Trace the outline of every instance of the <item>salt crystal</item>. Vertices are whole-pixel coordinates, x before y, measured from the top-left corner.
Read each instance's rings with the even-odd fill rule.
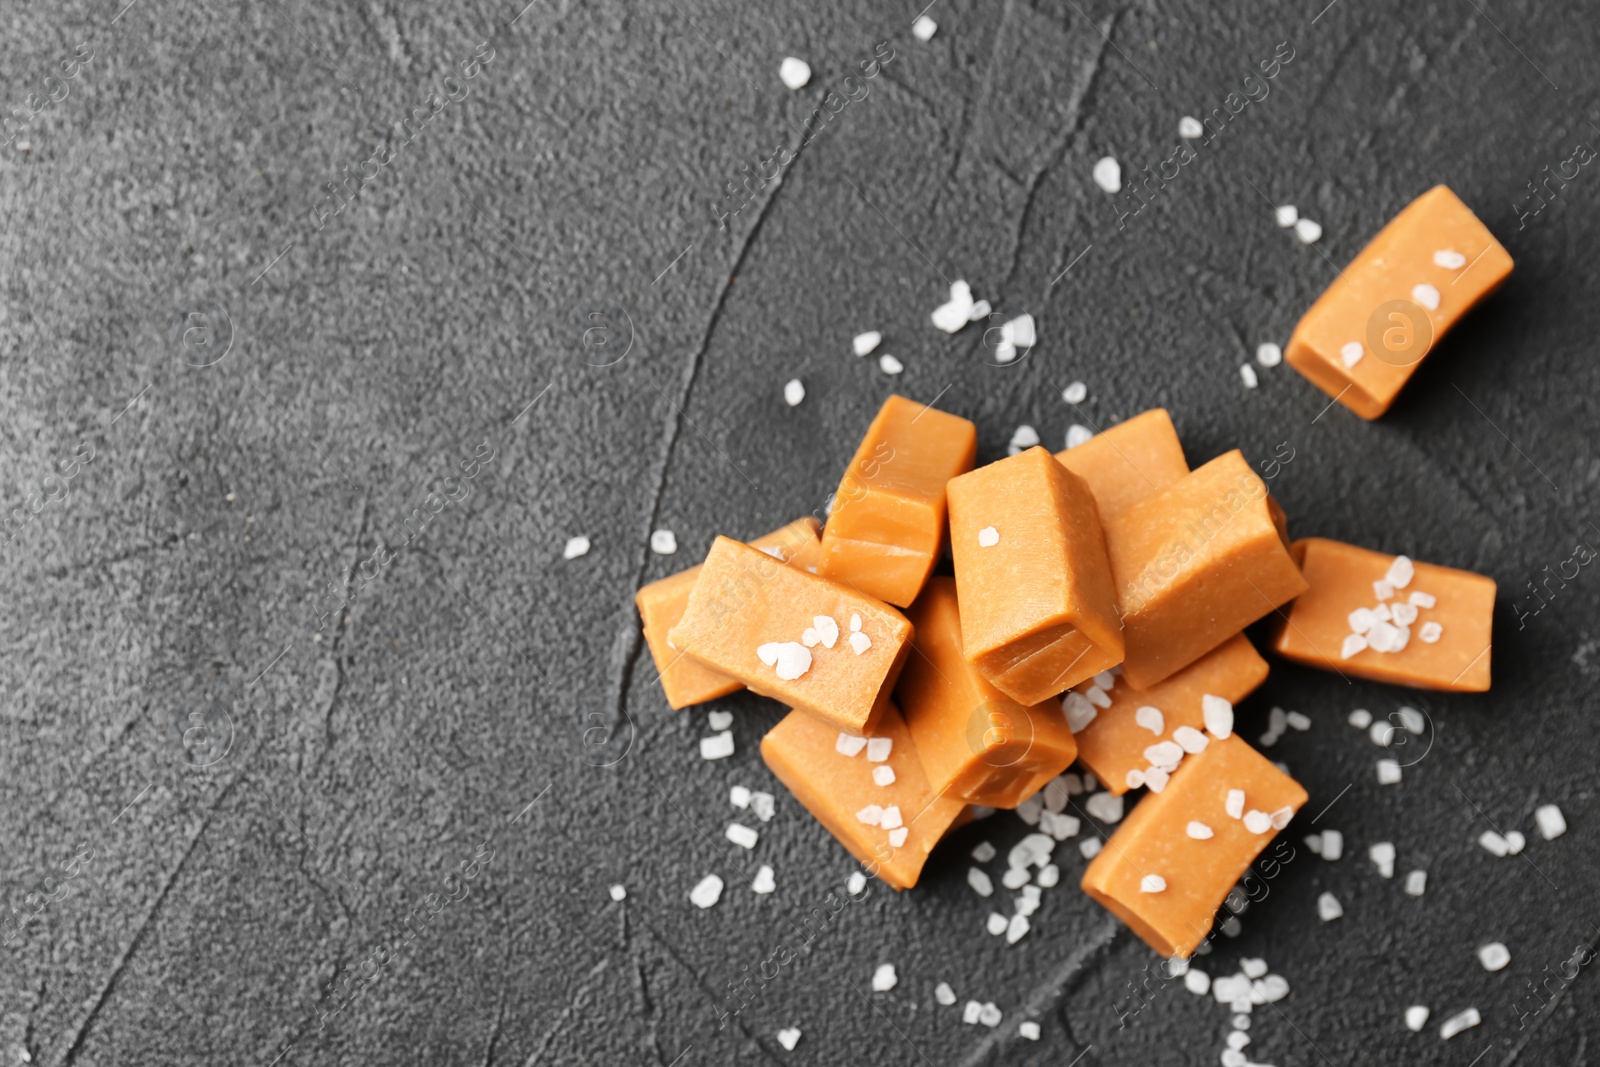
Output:
[[[1220,697],[1210,694],[1204,694],[1202,698],[1203,717],[1206,729],[1219,739],[1225,739],[1231,735],[1234,718],[1233,708],[1230,702]]]
[[[591,547],[591,543],[588,537],[579,535],[568,540],[563,550],[563,559],[570,560],[583,556],[588,553]]]
[[[881,763],[889,759],[893,746],[893,739],[884,737],[867,738],[866,751],[868,762]]]
[[[904,369],[904,364],[891,354],[886,354],[879,357],[879,369],[884,373],[890,375],[898,375],[902,373]]]
[[[1280,228],[1289,228],[1295,226],[1299,218],[1297,208],[1293,205],[1283,205],[1275,209],[1275,221]]]
[[[851,633],[849,637],[849,644],[853,652],[857,655],[862,655],[872,647],[872,643],[869,637],[864,633],[858,630]]]
[[[704,909],[710,908],[718,902],[724,886],[723,880],[717,874],[708,874],[689,892],[689,900],[698,907]]]
[[[1469,1008],[1447,1020],[1440,1028],[1440,1038],[1448,1040],[1468,1029],[1475,1027],[1481,1023],[1481,1016],[1476,1008]]]
[[[1369,847],[1368,853],[1371,860],[1378,869],[1381,877],[1388,878],[1392,877],[1396,855],[1395,846],[1389,842],[1379,842]]]
[[[1364,347],[1360,341],[1352,341],[1343,345],[1340,350],[1341,359],[1346,368],[1351,368],[1361,361],[1365,353]]]
[[[867,745],[867,738],[856,736],[841,731],[836,740],[836,751],[847,757],[853,757],[859,754]]]
[[[1087,398],[1087,387],[1082,381],[1075,381],[1067,386],[1063,392],[1063,398],[1067,403],[1076,405],[1081,403]]]
[[[971,867],[968,871],[967,879],[970,887],[980,896],[985,897],[991,896],[993,892],[993,884],[989,875],[978,867]]]
[[[784,85],[791,90],[798,90],[804,87],[809,81],[811,77],[811,68],[806,62],[795,57],[786,57],[780,63],[779,76]]]
[[[1408,873],[1404,885],[1404,890],[1408,895],[1421,896],[1425,894],[1427,877],[1426,872],[1421,870],[1415,870]]]
[[[1164,716],[1160,709],[1147,705],[1138,708],[1135,713],[1135,723],[1159,737],[1165,730]]]
[[[1485,850],[1498,857],[1503,857],[1509,854],[1510,847],[1505,837],[1494,831],[1488,830],[1479,835],[1478,842]]]
[[[1271,368],[1280,365],[1283,357],[1281,347],[1275,343],[1267,342],[1258,345],[1255,356],[1257,363],[1263,367]]]
[[[754,848],[758,841],[758,832],[737,822],[733,822],[726,827],[725,835],[728,840],[748,850]]]
[[[855,356],[863,357],[869,354],[881,343],[882,335],[879,331],[870,331],[857,335],[853,340],[852,345]]]
[[[881,787],[885,787],[894,783],[896,779],[894,769],[886,764],[873,768],[872,776],[875,784]]]
[[[1185,725],[1177,728],[1173,732],[1173,741],[1189,754],[1198,754],[1204,751],[1209,743],[1209,739],[1200,731],[1190,726]]]
[[[1214,835],[1214,831],[1209,825],[1198,821],[1188,821],[1186,828],[1186,835],[1192,839],[1201,840],[1211,839]]]
[[[1154,874],[1148,874],[1141,877],[1140,888],[1143,893],[1157,893],[1165,890],[1167,883],[1162,876]]]
[[[912,24],[911,30],[914,36],[920,41],[927,42],[933,37],[937,29],[935,21],[924,14],[917,17]]]
[[[619,884],[610,887],[609,892],[611,900],[621,902],[626,896],[626,888]]]
[[[1404,1019],[1407,1029],[1413,1032],[1419,1032],[1426,1024],[1429,1014],[1429,1009],[1425,1006],[1415,1005],[1407,1008],[1404,1014]]]
[[[798,379],[793,379],[784,385],[784,398],[789,407],[797,407],[804,399],[806,394],[803,383]]]
[[[953,990],[948,983],[940,981],[935,989],[935,997],[937,1002],[942,1005],[947,1006],[953,1005],[956,1001],[956,997]]]
[[[1322,236],[1323,230],[1321,225],[1312,220],[1301,217],[1294,224],[1295,233],[1302,243],[1308,245],[1316,242]]]
[[[1400,555],[1394,558],[1385,576],[1385,580],[1395,589],[1403,589],[1410,583],[1414,576],[1414,565],[1408,556]]]
[[[1451,250],[1440,250],[1433,253],[1433,261],[1435,265],[1451,270],[1458,269],[1466,264],[1466,257],[1461,253]]]
[[[1198,119],[1188,116],[1183,116],[1178,123],[1178,133],[1181,138],[1189,140],[1200,138],[1204,133],[1204,128]]]
[[[1378,760],[1376,766],[1377,779],[1380,785],[1390,785],[1399,783],[1402,779],[1402,767],[1397,761],[1390,759]]]
[[[1093,167],[1092,176],[1095,183],[1105,192],[1113,195],[1121,190],[1121,167],[1113,157],[1103,157]]]
[[[706,760],[713,760],[725,758],[734,752],[734,740],[730,731],[723,731],[710,737],[700,739],[699,745],[702,758]]]
[[[775,879],[773,867],[767,865],[761,865],[751,882],[751,890],[758,895],[768,895],[775,891]]]
[[[1534,813],[1535,820],[1541,836],[1547,840],[1551,840],[1564,834],[1567,829],[1567,824],[1559,807],[1553,804],[1547,804],[1536,809]]]
[[[1066,437],[1066,446],[1069,450],[1085,443],[1093,437],[1093,432],[1087,427],[1078,424],[1074,424],[1069,427]]]
[[[978,543],[980,547],[992,547],[999,543],[999,535],[997,529],[992,526],[988,526],[979,531],[978,538]]]
[[[1412,298],[1418,304],[1430,310],[1437,310],[1440,302],[1440,294],[1438,289],[1430,284],[1423,283],[1414,287],[1412,291]]]
[[[886,963],[880,965],[875,971],[872,977],[872,989],[876,992],[885,992],[893,989],[897,982],[896,970],[893,964]]]
[[[1343,910],[1339,901],[1330,892],[1324,892],[1317,898],[1317,908],[1318,914],[1322,921],[1327,922],[1340,918],[1343,914]]]
[[[1243,384],[1246,389],[1256,389],[1259,383],[1255,368],[1249,364],[1245,363],[1240,365],[1239,370],[1240,377]]]

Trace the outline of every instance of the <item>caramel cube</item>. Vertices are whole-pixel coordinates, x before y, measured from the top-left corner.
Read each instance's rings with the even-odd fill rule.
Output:
[[[1175,428],[1167,411],[1158,408],[1146,411],[1097,434],[1082,444],[1056,454],[1056,459],[1086,482],[1098,506],[1102,523],[1108,523],[1133,505],[1160,491],[1190,472]]]
[[[1308,588],[1288,550],[1284,514],[1237,449],[1212,460],[1155,495],[1135,505],[1107,525],[1106,540],[1120,601],[1126,644],[1123,678],[1134,688],[1149,689]]]
[[[785,565],[759,549],[719,536],[702,566],[681,619],[668,635],[673,645],[701,663],[736,678],[753,691],[817,716],[837,728],[857,733],[868,732],[888,702],[910,646],[911,624],[896,610],[838,584]]]
[[[850,756],[840,750],[840,733],[818,718],[796,711],[785,716],[761,741],[761,754],[770,770],[823,826],[876,876],[895,889],[914,887],[931,851],[947,831],[964,819],[966,804],[958,798],[940,795],[927,781],[913,738],[897,709],[892,704],[883,710],[872,737],[892,743],[887,759],[874,762],[866,747]],[[888,768],[893,778],[886,786],[877,783],[878,768]]]
[[[1095,774],[1106,790],[1118,796],[1128,790],[1127,777],[1130,771],[1144,772],[1150,764],[1145,750],[1162,741],[1172,740],[1181,726],[1204,732],[1203,697],[1212,694],[1234,704],[1255,690],[1268,676],[1268,664],[1241,633],[1150,689],[1136,689],[1118,677],[1105,693],[1110,705],[1102,708],[1091,702],[1087,692],[1092,683],[1082,683],[1068,698],[1079,715],[1093,716],[1075,735],[1079,761]],[[1159,711],[1159,718],[1143,708]]]
[[[1496,583],[1490,578],[1462,570],[1422,563],[1330,540],[1308,537],[1291,546],[1310,588],[1293,603],[1272,647],[1287,658],[1347,675],[1416,688],[1481,693],[1491,688],[1490,653]]]
[[[1454,192],[1442,185],[1429,190],[1401,211],[1355,258],[1304,315],[1290,339],[1286,361],[1318,387],[1364,419],[1375,419],[1386,411],[1433,346],[1473,305],[1496,289],[1512,270],[1513,259]]]
[[[995,688],[1024,706],[1032,706],[1123,660],[1123,637],[1116,618],[1116,601],[1097,506],[1084,480],[1066,469],[1046,449],[1036,447],[953,479],[948,486],[952,553],[961,609],[962,642],[966,657]]]
[[[956,585],[952,578],[933,577],[908,613],[914,627],[913,650],[896,688],[897,700],[934,792],[956,796],[976,805],[1013,809],[1072,763],[1078,751],[1056,696],[1026,707],[995,689],[967,660],[963,651]]]
[[[1213,738],[1201,754],[1186,756],[1163,791],[1146,795],[1120,825],[1088,867],[1081,883],[1086,892],[1118,917],[1163,957],[1188,957],[1209,934],[1219,907],[1267,844],[1307,800],[1305,789],[1235,735],[1221,740]]]
[[[735,692],[744,686],[737,679],[696,662],[672,646],[667,635],[682,616],[701,566],[697,565],[643,586],[634,598],[642,620],[644,637],[651,654],[666,698],[673,709],[681,709]],[[809,515],[749,543],[779,561],[800,569],[815,569],[819,558],[819,523]]]
[[[923,586],[939,557],[946,515],[945,483],[972,468],[976,452],[976,429],[970,421],[891,394],[870,425],[837,490],[824,532],[819,574],[896,606],[910,606]]]

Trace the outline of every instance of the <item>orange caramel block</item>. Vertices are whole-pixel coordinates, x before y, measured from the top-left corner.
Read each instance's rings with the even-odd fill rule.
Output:
[[[1079,759],[1114,796],[1128,791],[1126,779],[1129,770],[1143,771],[1149,764],[1144,750],[1160,741],[1172,739],[1173,732],[1183,725],[1204,732],[1202,698],[1209,693],[1235,704],[1255,690],[1267,677],[1268,665],[1245,636],[1238,634],[1208,654],[1149,689],[1135,689],[1120,678],[1107,693],[1111,706],[1097,709],[1094,718],[1075,735]],[[1137,722],[1136,712],[1147,705],[1162,712],[1163,728],[1159,735]],[[1092,683],[1083,683],[1075,695],[1083,695]]]
[[[1123,677],[1134,688],[1147,689],[1178,671],[1308,588],[1289,552],[1283,513],[1238,449],[1214,459],[1157,494],[1137,504],[1106,525],[1106,542],[1120,600],[1126,643]]]
[[[967,660],[997,689],[1022,705],[1032,706],[1123,660],[1124,640],[1116,618],[1117,605],[1097,505],[1085,482],[1040,446],[955,478],[947,486],[953,561],[961,608],[962,642]]]
[[[642,587],[634,598],[642,620],[644,637],[652,656],[666,698],[673,709],[682,709],[743,689],[743,683],[726,674],[698,663],[670,645],[668,634],[682,616],[701,567],[697,565]],[[820,523],[809,515],[749,543],[777,560],[799,569],[814,569],[818,564]]]
[[[1311,587],[1293,603],[1272,648],[1289,659],[1349,675],[1415,688],[1478,693],[1491,688],[1490,652],[1496,583],[1490,578],[1466,571],[1418,562],[1410,564],[1414,574],[1404,585],[1381,591],[1392,594],[1380,599],[1373,583],[1385,580],[1398,557],[1330,540],[1310,537],[1293,543],[1293,553]],[[1385,641],[1370,627],[1347,659],[1345,641],[1367,620],[1351,618],[1358,609],[1374,610],[1382,603],[1389,618],[1376,620],[1406,632],[1403,642],[1390,633]],[[1399,643],[1399,651],[1378,650]]]
[[[914,627],[913,647],[895,693],[933,791],[994,808],[1014,808],[1071,765],[1078,752],[1057,697],[1027,707],[997,691],[964,657],[955,581],[947,577],[932,578],[908,613]]]
[[[668,632],[672,644],[700,663],[734,677],[752,690],[819,717],[838,729],[866,733],[886,706],[911,644],[912,625],[898,611],[838,584],[780,563],[765,551],[719,536],[702,566],[680,622]]]
[[[887,760],[872,762],[866,749],[849,756],[839,750],[840,733],[829,724],[799,711],[789,713],[761,741],[761,754],[767,766],[826,829],[874,874],[896,890],[914,887],[930,852],[947,831],[964,820],[967,805],[959,798],[942,795],[930,786],[913,739],[900,713],[891,704],[883,712],[872,735],[893,743]],[[858,816],[872,806],[893,810],[870,825]],[[883,787],[874,780],[874,770],[888,766],[895,779]],[[880,825],[884,821],[895,823],[893,828]]]
[[[1081,886],[1164,957],[1188,957],[1208,935],[1219,907],[1265,846],[1307,800],[1306,790],[1236,735],[1223,740],[1212,738],[1202,753],[1185,757],[1162,792],[1147,794],[1119,826],[1086,870]],[[1228,794],[1235,789],[1243,792],[1240,818],[1228,813]]]
[[[939,556],[945,523],[945,486],[949,480],[972,469],[976,452],[976,429],[970,421],[891,394],[871,423],[838,489],[824,530],[819,574],[894,605],[908,607],[923,587]]]
[[[1435,343],[1478,301],[1497,288],[1513,268],[1512,258],[1474,214],[1451,190],[1440,184],[1409,204],[1368,244],[1304,315],[1293,333],[1286,352],[1287,361],[1315,385],[1366,420],[1383,415]]]
[[[1097,503],[1103,523],[1109,522],[1135,504],[1167,487],[1190,472],[1170,414],[1164,409],[1157,408],[1146,411],[1099,433],[1082,444],[1056,454],[1056,459],[1086,482]]]

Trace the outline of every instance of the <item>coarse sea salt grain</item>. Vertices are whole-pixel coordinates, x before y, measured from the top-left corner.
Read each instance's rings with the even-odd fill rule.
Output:
[[[588,537],[580,535],[571,538],[567,541],[563,550],[563,558],[568,561],[585,555],[590,551],[591,543]]]
[[[1209,740],[1204,733],[1188,725],[1177,727],[1173,732],[1173,741],[1180,746],[1185,753],[1192,754],[1198,754],[1204,751],[1209,745]]]
[[[1298,212],[1295,205],[1282,205],[1274,209],[1275,220],[1278,226],[1285,229],[1295,226],[1299,218]]]
[[[794,680],[804,675],[812,665],[812,653],[803,644],[796,642],[777,643],[775,660],[773,665],[778,678],[785,680]]]
[[[999,534],[996,528],[991,525],[980,530],[978,536],[978,543],[980,547],[992,547],[999,543]]]
[[[791,90],[798,90],[804,87],[809,81],[811,77],[811,68],[806,62],[795,57],[787,57],[782,60],[779,70],[779,76],[784,85]]]
[[[737,822],[733,822],[726,827],[725,835],[728,840],[748,850],[754,848],[758,841],[758,832]]]
[[[1085,805],[1089,815],[1104,823],[1115,823],[1120,821],[1124,814],[1124,798],[1108,793],[1096,793],[1088,799]]]
[[[969,885],[979,896],[988,897],[993,894],[993,885],[992,880],[988,874],[979,868],[970,866],[967,878]]]
[[[1407,1008],[1404,1014],[1404,1021],[1407,1029],[1413,1032],[1419,1032],[1426,1024],[1429,1014],[1429,1009],[1425,1006],[1415,1005]]]
[[[858,631],[853,631],[849,637],[849,643],[852,651],[858,656],[863,654],[869,650],[872,646],[871,640],[865,633]]]
[[[1343,345],[1340,350],[1341,361],[1347,368],[1354,367],[1364,356],[1365,352],[1363,344],[1358,341],[1352,341]]]
[[[866,746],[868,742],[867,738],[851,735],[841,731],[836,740],[836,751],[847,757],[853,757],[859,754]]]
[[[1423,283],[1414,287],[1412,291],[1412,298],[1418,304],[1430,310],[1437,310],[1440,302],[1440,294],[1438,289],[1430,284]]]
[[[1421,896],[1425,894],[1427,878],[1426,872],[1421,870],[1413,870],[1407,874],[1404,885],[1404,890],[1408,895]]]
[[[875,992],[885,992],[893,989],[898,981],[895,966],[889,963],[880,965],[874,972],[871,982],[872,988]]]
[[[1135,723],[1159,737],[1164,732],[1165,728],[1164,716],[1160,709],[1147,705],[1138,708],[1135,713]]]
[[[866,883],[866,877],[864,873],[859,871],[855,871],[850,874],[847,879],[847,891],[853,896],[858,895],[865,889]]]
[[[610,887],[609,892],[610,898],[614,901],[622,901],[626,896],[626,890],[624,886],[618,884]]]
[[[1320,854],[1325,860],[1336,861],[1342,857],[1343,838],[1342,833],[1336,830],[1323,830],[1321,837],[1321,845]]]
[[[893,739],[884,737],[867,738],[866,749],[868,762],[881,763],[889,759],[893,748]]]
[[[1092,176],[1095,184],[1108,194],[1114,194],[1120,191],[1122,184],[1120,166],[1116,159],[1108,156],[1102,158],[1095,163],[1092,172]]]
[[[1235,789],[1229,789],[1225,798],[1225,810],[1228,815],[1236,819],[1242,818],[1244,813],[1245,794],[1243,790]]]
[[[911,32],[919,41],[926,42],[933,37],[937,29],[937,23],[925,14],[917,17],[912,24]]]
[[[880,370],[884,373],[890,375],[898,375],[902,373],[904,369],[903,363],[891,354],[885,354],[880,356],[878,362]]]
[[[881,787],[889,786],[895,782],[895,773],[892,767],[885,764],[873,768],[872,776],[875,784]]]
[[[986,932],[993,936],[999,936],[1006,931],[1008,924],[1007,918],[999,913],[991,912],[985,920],[985,926]]]
[[[731,712],[719,710],[713,710],[708,713],[707,724],[714,731],[720,731],[728,729],[732,725],[733,717]]]
[[[1396,853],[1395,846],[1389,842],[1379,842],[1370,846],[1368,852],[1369,858],[1378,869],[1380,876],[1384,878],[1392,878]]]
[[[1443,628],[1439,622],[1431,620],[1423,623],[1418,632],[1418,637],[1422,642],[1430,644],[1436,643],[1442,636]]]
[[[1086,859],[1092,860],[1101,851],[1103,844],[1101,840],[1095,836],[1091,838],[1087,838],[1080,843],[1079,848],[1080,854]]]
[[[775,1036],[778,1041],[786,1051],[792,1051],[796,1046],[801,1036],[801,1030],[791,1027],[778,1030]]]
[[[803,383],[798,379],[793,379],[784,385],[784,399],[788,406],[793,407],[797,406],[804,400],[806,393]]]
[[[1481,1017],[1477,1009],[1473,1007],[1467,1009],[1448,1019],[1440,1026],[1440,1039],[1449,1040],[1466,1030],[1478,1026],[1481,1022]]]
[[[1080,404],[1087,398],[1087,387],[1082,381],[1074,381],[1064,389],[1062,395],[1064,400],[1070,404]]]
[[[1526,843],[1526,839],[1520,831],[1514,830],[1509,830],[1505,835],[1508,846],[1508,854],[1515,855],[1523,851]]]
[[[955,992],[947,982],[940,981],[935,988],[935,999],[940,1005],[949,1006],[954,1004],[956,1000]]]
[[[1255,356],[1257,362],[1261,367],[1272,368],[1281,364],[1283,356],[1281,347],[1275,343],[1267,342],[1258,345]]]
[[[751,890],[758,895],[768,895],[775,891],[775,878],[773,868],[769,865],[761,865],[751,882]]]
[[[1019,1036],[1025,1039],[1036,1041],[1040,1040],[1041,1034],[1041,1029],[1039,1023],[1032,1021],[1025,1021],[1019,1024],[1018,1031]]]
[[[1257,388],[1259,381],[1255,368],[1248,363],[1240,365],[1239,372],[1242,383],[1246,389],[1253,389]]]
[[[649,543],[652,551],[660,555],[671,555],[677,552],[677,544],[674,531],[662,529],[654,531],[650,536]]]
[[[1243,818],[1245,829],[1254,834],[1263,834],[1272,829],[1272,818],[1268,813],[1253,809],[1246,812]]]
[[[1510,853],[1510,845],[1504,836],[1492,830],[1486,830],[1479,836],[1478,842],[1485,850],[1498,857],[1504,857]]]
[[[1186,824],[1186,833],[1189,838],[1199,840],[1211,839],[1214,835],[1214,831],[1210,826],[1202,822],[1192,820]]]
[[[1181,138],[1188,140],[1200,138],[1204,133],[1204,128],[1199,120],[1191,116],[1183,116],[1178,122],[1178,133]]]
[[[1030,930],[1030,921],[1024,914],[1014,914],[1008,922],[1005,934],[1007,943],[1014,944]]]
[[[724,759],[734,753],[734,741],[731,731],[722,731],[710,737],[701,738],[699,742],[700,752],[703,759],[708,760]]]
[[[1535,810],[1534,815],[1539,832],[1544,839],[1551,840],[1564,834],[1568,828],[1564,816],[1559,807],[1553,804],[1546,804]]]
[[[854,336],[852,343],[852,350],[857,357],[863,357],[871,353],[882,342],[882,334],[878,331],[869,331]]]
[[[776,807],[775,798],[772,794],[761,791],[752,791],[751,796],[751,809],[762,822],[770,821],[775,814]]]
[[[1168,885],[1162,876],[1155,874],[1146,874],[1141,878],[1140,887],[1143,893],[1156,893],[1164,891]]]
[[[969,1001],[964,1005],[963,1012],[963,1022],[968,1025],[974,1025],[978,1022],[983,1006],[978,1001]]]
[[[1065,442],[1068,449],[1074,448],[1089,441],[1095,435],[1088,427],[1073,423],[1068,430]]]
[[[1330,892],[1324,892],[1317,898],[1317,911],[1320,919],[1326,923],[1340,918],[1343,914],[1342,904]]]
[[[1202,698],[1202,706],[1204,723],[1207,730],[1219,739],[1227,739],[1232,733],[1234,717],[1233,708],[1230,702],[1221,697],[1205,693]]]
[[[1347,722],[1355,728],[1364,730],[1368,728],[1372,721],[1372,716],[1369,710],[1363,709],[1355,709],[1348,714],[1347,718]]]
[[[723,880],[717,874],[709,874],[693,887],[689,894],[690,901],[698,907],[704,909],[710,908],[718,902],[724,886]]]
[[[1310,219],[1301,217],[1293,224],[1296,235],[1303,244],[1312,244],[1319,240],[1323,232],[1322,225]]]
[[[1208,974],[1191,966],[1184,975],[1185,986],[1192,994],[1204,996],[1209,992],[1211,981]]]
[[[1439,250],[1434,252],[1433,257],[1434,264],[1446,269],[1458,269],[1465,265],[1467,261],[1463,254],[1452,250]]]
[[[1399,783],[1403,776],[1402,767],[1398,762],[1392,759],[1383,759],[1376,762],[1376,769],[1377,779],[1380,785],[1390,785]]]

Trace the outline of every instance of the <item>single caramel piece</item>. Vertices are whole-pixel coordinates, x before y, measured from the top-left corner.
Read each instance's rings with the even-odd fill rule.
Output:
[[[1014,808],[1071,765],[1078,751],[1057,698],[1050,697],[1032,706],[1022,705],[997,690],[964,658],[956,586],[952,578],[933,577],[908,613],[914,628],[913,647],[895,693],[934,793],[954,795],[974,804],[998,808]]]
[[[1514,267],[1509,254],[1463,202],[1442,184],[1429,190],[1401,211],[1356,257],[1305,314],[1294,331],[1286,352],[1286,361],[1321,389],[1364,419],[1375,419],[1385,412],[1433,346],[1473,305],[1496,289]]]
[[[1135,504],[1167,487],[1190,472],[1175,428],[1167,411],[1158,408],[1146,411],[1097,434],[1084,443],[1056,454],[1056,459],[1086,482],[1098,506],[1102,523],[1109,522]]]
[[[673,710],[688,707],[743,689],[743,684],[730,676],[701,664],[672,647],[667,635],[682,616],[701,567],[697,565],[642,587],[634,598],[642,620],[644,637],[652,656],[666,698]],[[816,568],[820,553],[819,522],[808,516],[749,543],[782,562],[803,570]]]
[[[1493,579],[1462,570],[1421,563],[1330,540],[1310,537],[1293,543],[1292,550],[1310,587],[1292,605],[1272,647],[1287,658],[1347,675],[1416,688],[1464,692],[1486,692],[1491,684],[1490,653],[1496,584]]]
[[[1082,683],[1068,698],[1082,715],[1092,708],[1094,717],[1075,734],[1079,761],[1094,774],[1106,790],[1118,796],[1128,790],[1128,771],[1144,772],[1151,763],[1144,751],[1156,743],[1174,739],[1174,733],[1182,726],[1201,733],[1205,729],[1202,698],[1210,694],[1235,704],[1253,691],[1267,678],[1268,664],[1241,633],[1150,689],[1136,690],[1119,677],[1105,694],[1110,701],[1109,707],[1097,707],[1087,695],[1094,682]],[[1159,712],[1160,731],[1151,730],[1158,718],[1143,708],[1152,708]]]
[[[910,646],[912,626],[898,611],[838,584],[785,565],[759,549],[718,536],[692,588],[684,615],[668,634],[672,644],[698,662],[736,678],[752,690],[824,719],[835,727],[858,733],[868,731],[887,703]]]
[[[891,394],[870,425],[837,490],[824,532],[818,573],[895,606],[910,606],[923,586],[939,556],[945,523],[945,487],[948,480],[972,469],[976,452],[976,429],[970,421]]]
[[[1098,508],[1084,480],[1066,469],[1046,449],[1036,447],[953,479],[948,486],[952,555],[961,608],[962,642],[966,657],[995,688],[1024,706],[1032,706],[1121,661],[1124,649]]]
[[[1214,459],[1157,494],[1137,504],[1106,525],[1106,541],[1120,602],[1126,645],[1123,678],[1134,688],[1149,689],[1307,589],[1289,551],[1283,513],[1239,451],[1235,450]]]
[[[882,713],[871,736],[891,742],[888,758],[874,763],[869,747],[848,756],[839,750],[840,732],[820,720],[797,711],[787,715],[761,740],[761,754],[768,767],[814,817],[872,873],[897,890],[914,887],[930,852],[948,830],[965,819],[966,803],[955,796],[942,796],[929,784],[911,734],[898,710],[891,703]],[[879,785],[873,774],[886,766],[894,778],[886,785]]]
[[[1118,917],[1163,957],[1188,957],[1209,934],[1218,909],[1258,855],[1308,798],[1304,789],[1236,735],[1222,740],[1212,738],[1202,753],[1186,756],[1163,791],[1146,795],[1118,827],[1088,867],[1081,884],[1085,891]],[[1232,808],[1240,814],[1230,814],[1230,791],[1239,791]]]

